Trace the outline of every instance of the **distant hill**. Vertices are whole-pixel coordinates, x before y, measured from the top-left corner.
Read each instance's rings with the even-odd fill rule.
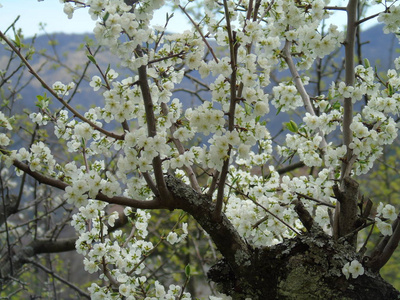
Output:
[[[40,69],[39,74],[50,84],[58,80],[64,83],[78,80],[79,76],[88,60],[85,53],[85,44],[94,39],[94,35],[66,34],[55,34],[48,36],[38,36],[35,41],[35,47],[38,52],[34,57],[32,64],[36,69]],[[382,29],[383,25],[378,25],[361,33],[362,49],[363,58],[368,58],[371,63],[378,62],[379,67],[384,68],[393,67],[391,63],[396,54],[396,51],[399,47],[397,38],[393,34],[389,35],[383,34]],[[72,101],[73,105],[92,105],[101,101],[101,96],[93,93],[87,82],[83,82],[80,87],[79,91]],[[36,95],[43,94],[45,91],[37,81],[33,79],[27,87],[22,90],[21,95],[23,99],[20,103],[21,107],[33,107],[36,100]],[[131,71],[122,68],[118,65],[118,61],[115,57],[105,50],[101,50],[96,56],[96,60],[105,71],[109,64],[122,75],[131,74]],[[183,93],[176,95],[186,100],[182,103],[186,106],[191,106],[198,99]],[[3,48],[0,48],[0,69],[4,69],[7,61],[8,55]],[[57,55],[60,59],[62,64],[69,68],[68,73],[64,67],[60,67],[57,63],[51,61],[46,57],[53,57]],[[90,63],[87,80],[98,73],[97,69]],[[26,73],[21,81],[21,85],[29,78],[30,74]],[[276,126],[280,128],[280,124],[284,121],[280,115]],[[276,121],[276,116],[271,112],[270,119]],[[18,60],[14,60],[14,65],[19,64]],[[50,40],[57,41],[55,46]],[[182,85],[190,84],[187,80]],[[95,51],[95,45],[91,49]]]
[[[398,52],[399,48],[399,41],[395,34],[383,34],[383,25],[379,24],[371,28],[366,31],[361,33],[361,41],[363,44],[362,49],[364,57],[369,59],[372,64],[376,62],[378,67],[382,69],[394,68],[393,61],[399,54]]]

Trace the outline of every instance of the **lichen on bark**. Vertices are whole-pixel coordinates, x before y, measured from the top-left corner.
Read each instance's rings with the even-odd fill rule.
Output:
[[[254,300],[279,299],[374,299],[400,299],[400,293],[377,274],[366,269],[365,274],[355,278],[346,279],[341,270],[346,263],[360,258],[351,243],[345,239],[338,241],[325,233],[319,226],[310,224],[309,230],[291,239],[286,239],[281,243],[271,247],[257,248],[250,245],[240,236],[223,212],[219,221],[212,218],[215,209],[215,205],[210,197],[199,193],[173,176],[167,176],[165,181],[175,203],[175,208],[182,209],[191,214],[210,236],[224,258],[215,263],[208,272],[209,279],[215,282],[220,291],[230,296],[234,299],[243,299],[250,298]]]

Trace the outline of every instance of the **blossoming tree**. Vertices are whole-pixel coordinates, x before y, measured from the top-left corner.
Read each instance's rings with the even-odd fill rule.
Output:
[[[13,121],[1,113],[1,124],[4,130],[0,137],[2,159],[9,166],[14,166],[20,175],[27,174],[40,183],[63,191],[62,205],[74,208],[71,223],[79,236],[73,244],[83,258],[85,270],[90,273],[98,272],[104,284],[93,283],[89,289],[92,299],[191,299],[185,288],[191,276],[190,266],[185,267],[186,281],[170,285],[154,279],[146,270],[146,264],[155,264],[151,254],[165,241],[173,246],[182,243],[189,232],[187,223],[181,220],[155,243],[149,240],[148,233],[153,210],[180,210],[191,216],[209,236],[222,256],[208,271],[208,278],[217,284],[221,292],[236,299],[286,299],[335,298],[396,299],[400,294],[379,276],[379,272],[394,252],[400,239],[399,217],[393,206],[364,196],[356,177],[368,172],[382,152],[382,147],[396,140],[400,107],[400,59],[395,60],[395,69],[387,70],[386,77],[379,77],[367,60],[361,66],[354,63],[355,32],[362,23],[376,17],[385,24],[384,33],[396,32],[400,24],[400,7],[394,2],[374,1],[382,13],[361,18],[358,13],[359,0],[349,0],[345,7],[330,6],[329,0],[289,0],[203,1],[199,14],[190,9],[193,1],[171,1],[171,5],[183,12],[193,26],[190,30],[172,34],[168,33],[169,14],[163,27],[151,25],[153,12],[169,2],[160,0],[89,0],[83,1],[65,0],[64,11],[71,19],[76,9],[87,9],[92,19],[97,20],[94,32],[98,43],[109,49],[133,75],[122,78],[113,68],[101,69],[89,47],[88,58],[99,70],[89,83],[93,91],[102,94],[103,102],[83,112],[65,99],[75,87],[75,83],[45,82],[23,55],[18,37],[13,40],[0,31],[1,40],[17,55],[51,96],[38,96],[39,111],[31,112],[30,119],[41,128],[51,128],[57,138],[65,142],[68,153],[64,156],[54,152],[46,142],[34,140],[29,148],[14,149],[10,140]],[[344,78],[329,82],[330,88],[318,94],[311,94],[309,73],[316,62],[343,45],[345,49]],[[2,264],[2,278],[9,278],[14,267],[31,262],[34,255],[70,247],[63,239],[43,239],[32,241],[28,252],[13,254]],[[270,110],[279,116],[294,112],[302,114],[300,121],[288,120],[283,143],[277,144],[271,134]],[[378,227],[382,237],[374,249],[365,249],[365,240],[357,236],[362,229]],[[345,32],[332,24],[323,30],[321,26],[335,10],[343,10],[348,19]],[[175,94],[183,82],[198,99],[193,105],[188,94]],[[118,221],[131,227],[129,231],[113,229]],[[287,75],[276,78],[271,73],[277,69]],[[49,106],[50,97],[59,102],[59,107]],[[79,158],[69,161],[70,153]]]

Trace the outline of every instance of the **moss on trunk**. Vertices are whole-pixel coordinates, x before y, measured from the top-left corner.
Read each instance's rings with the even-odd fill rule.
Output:
[[[355,279],[346,279],[343,275],[341,269],[345,263],[358,258],[351,245],[335,243],[331,237],[316,229],[306,234],[286,241],[274,247],[254,250],[251,264],[246,271],[246,276],[238,277],[229,266],[227,261],[223,260],[213,266],[208,274],[210,279],[218,283],[222,292],[230,295],[235,299],[243,299],[250,298],[254,300],[259,299],[334,299],[400,299],[400,293],[376,274],[368,270],[362,275]]]

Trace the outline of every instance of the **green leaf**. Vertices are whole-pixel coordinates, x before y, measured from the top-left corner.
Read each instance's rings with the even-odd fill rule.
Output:
[[[235,177],[232,182],[231,185],[232,187],[235,183],[235,182],[239,180],[240,178],[241,180],[241,176],[240,175],[236,177]]]
[[[289,131],[290,129],[290,131],[295,133],[298,132],[298,127],[296,123],[292,120],[290,122],[286,123],[286,126]]]
[[[338,110],[340,109],[341,105],[339,101],[336,101],[332,106],[333,109]]]
[[[109,11],[108,13],[107,11],[105,15],[103,18],[103,22],[105,23],[109,17],[110,15]]]
[[[92,63],[97,64],[96,60],[95,59],[92,55],[87,55],[88,58]]]
[[[305,127],[301,127],[300,129],[299,127],[299,131],[305,135],[308,136],[308,135],[307,131]]]
[[[9,103],[10,105],[10,100],[3,99],[3,101],[1,105],[3,107],[8,107]]]
[[[13,41],[14,43],[17,47],[21,47],[21,41],[19,36],[17,35],[19,34],[15,34],[15,40]]]
[[[366,68],[369,68],[370,67],[370,63],[368,59],[366,58],[364,58],[364,64]]]
[[[185,271],[186,277],[190,277],[191,275],[191,269],[189,264],[185,267]]]
[[[391,96],[394,94],[394,90],[393,86],[389,83],[388,84],[388,95]]]
[[[244,102],[244,106],[246,114],[249,115],[251,114],[251,106],[249,104],[245,103]]]

